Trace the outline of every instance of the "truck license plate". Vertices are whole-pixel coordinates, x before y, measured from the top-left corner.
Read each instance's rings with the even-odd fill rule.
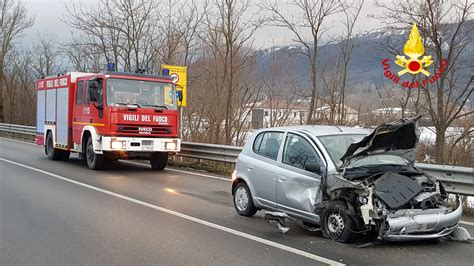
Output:
[[[142,150],[147,150],[145,151],[153,150],[153,141],[151,140],[143,140],[142,143]]]

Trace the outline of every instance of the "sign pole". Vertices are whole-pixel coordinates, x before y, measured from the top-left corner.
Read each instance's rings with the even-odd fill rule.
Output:
[[[183,140],[183,109],[181,105],[179,108],[179,118],[180,134],[180,139]]]
[[[180,100],[178,100],[179,120],[179,125],[180,129],[179,131],[180,139],[182,139],[184,134],[183,133],[183,111],[185,110],[182,108],[187,106],[187,93],[186,89],[187,85],[187,67],[183,66],[169,65],[163,64],[161,67],[161,72],[169,75],[172,79],[172,83],[176,85],[176,90],[180,92]]]

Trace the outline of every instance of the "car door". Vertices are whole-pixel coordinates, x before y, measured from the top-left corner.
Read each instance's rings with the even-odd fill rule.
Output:
[[[275,181],[277,169],[277,161],[280,155],[281,145],[284,138],[284,132],[267,131],[259,134],[256,137],[253,144],[253,158],[248,158],[245,163],[248,178],[254,190],[255,195],[253,195],[260,204],[270,209],[276,209],[276,202]]]
[[[309,164],[321,166],[321,172],[324,172],[324,163],[314,144],[307,138],[301,135],[289,132],[286,136],[281,158],[276,176],[276,186],[277,208],[293,216],[307,220],[309,219],[319,223],[319,218],[314,212],[314,206],[316,197],[316,193],[321,181],[321,175],[307,170],[306,169]]]

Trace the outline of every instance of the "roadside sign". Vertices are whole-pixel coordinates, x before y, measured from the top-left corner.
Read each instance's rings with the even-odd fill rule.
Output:
[[[187,68],[186,66],[182,66],[168,65],[163,64],[161,67],[161,71],[163,74],[163,70],[167,70],[169,74],[172,79],[172,83],[176,84],[176,90],[182,94],[182,101],[179,102],[179,106],[186,107],[187,105],[187,95],[186,91],[187,81]]]

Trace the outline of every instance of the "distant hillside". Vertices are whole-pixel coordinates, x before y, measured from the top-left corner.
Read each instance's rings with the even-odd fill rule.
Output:
[[[372,92],[375,86],[387,81],[383,75],[383,69],[380,62],[384,58],[389,58],[394,59],[394,55],[390,54],[383,44],[388,43],[393,47],[399,47],[398,51],[402,55],[403,48],[408,36],[410,28],[394,32],[388,33],[380,30],[369,32],[358,36],[354,38],[355,46],[349,68],[349,85],[355,92]],[[305,57],[297,52],[302,51],[303,47],[295,44],[290,46],[274,47],[262,50],[258,52],[257,58],[260,68],[264,70],[270,66],[273,60],[277,60],[280,58],[290,58],[294,69],[301,81],[309,85],[310,81],[309,72],[310,66]],[[333,64],[335,59],[339,53],[340,47],[340,43],[333,43],[320,46],[320,53],[318,66],[321,67]],[[461,60],[471,62],[471,68],[463,70],[461,78],[467,81],[474,72],[473,64],[474,60],[474,43],[464,50]],[[465,28],[474,27],[474,20],[470,20]],[[469,37],[474,39],[474,33]],[[396,64],[392,63],[393,67]]]

